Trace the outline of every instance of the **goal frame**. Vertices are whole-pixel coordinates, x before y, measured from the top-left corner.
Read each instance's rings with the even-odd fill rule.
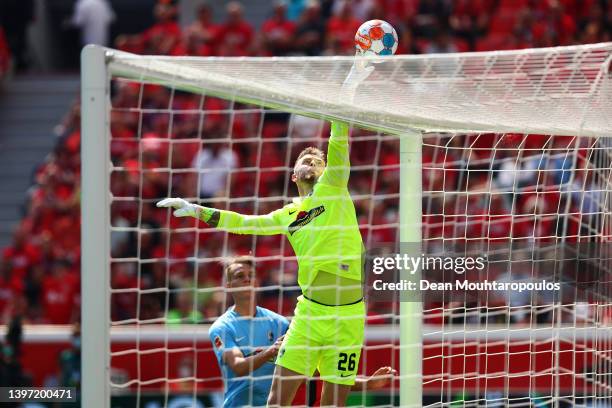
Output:
[[[110,336],[108,324],[110,320],[110,185],[110,117],[109,113],[110,77],[107,65],[107,50],[103,47],[88,45],[83,50],[81,56],[81,154],[81,244],[82,248],[81,265],[81,288],[82,320],[81,325],[82,351],[81,368],[81,398],[83,406],[95,408],[110,408]]]
[[[82,156],[82,265],[82,367],[82,399],[84,406],[95,408],[110,408],[110,336],[108,324],[110,317],[110,212],[111,197],[110,190],[110,86],[111,72],[109,63],[115,50],[89,44],[83,50],[81,56]],[[414,129],[407,129],[404,133],[396,135],[400,138],[400,216],[399,228],[400,242],[420,245],[422,238],[422,174],[422,132]],[[422,403],[422,343],[423,339],[422,302],[400,302],[399,310],[400,388],[400,406],[405,407],[420,407]],[[304,112],[300,114],[326,119],[334,118]],[[198,92],[189,85],[191,91]]]
[[[196,93],[219,97],[325,120],[337,119],[351,122],[355,127],[368,127],[369,111],[357,106],[353,107],[332,103],[321,97],[289,102],[274,97],[285,96],[285,81],[281,79],[276,90],[266,93],[260,89],[252,95],[226,77],[223,86],[216,86],[215,72],[201,82],[190,80],[199,73],[192,68],[171,70],[168,57],[142,57],[97,46],[86,46],[82,53],[82,289],[83,350],[82,373],[82,400],[87,407],[109,407],[111,399],[110,366],[111,359],[110,294],[110,243],[112,194],[110,188],[110,147],[111,77],[116,75]],[[422,160],[423,138],[429,132],[462,132],[453,122],[444,122],[440,128],[430,126],[437,118],[412,121],[411,112],[404,111],[372,129],[397,136],[399,140],[400,189],[399,194],[399,243],[408,244],[409,253],[422,245]],[[423,344],[426,328],[423,324],[423,303],[402,301],[399,305],[399,332],[399,345],[393,341],[392,347],[400,350],[400,406],[405,407],[421,407],[423,392]],[[576,102],[585,102],[577,119],[551,130],[545,122],[540,128],[527,124],[517,128],[511,123],[490,128],[490,122],[470,124],[466,132],[481,132],[539,134],[543,126],[554,135],[599,136],[609,122],[590,123],[587,112],[591,106],[596,114],[609,95],[609,88],[597,89],[609,80],[607,76],[612,58],[610,44],[600,45],[585,46],[586,50],[606,51],[605,61],[598,63],[596,78],[578,83],[590,85],[581,95],[589,98],[564,98],[573,102],[562,106],[570,107]],[[524,101],[555,100],[570,92],[572,88],[559,90],[553,86],[541,93],[545,86],[542,79],[533,88],[527,87]],[[582,56],[593,57],[591,53],[573,54],[577,46],[562,48],[566,64],[560,68],[572,70],[580,65]],[[486,53],[485,57],[492,57],[492,65],[497,57],[522,56],[528,51]],[[543,50],[535,53],[543,64],[536,77],[551,66],[542,55]],[[196,62],[214,64],[229,60],[212,58]],[[449,58],[438,55],[430,58],[434,63]],[[468,53],[466,58],[481,58],[480,53]],[[346,58],[332,60],[348,64],[353,62]],[[520,118],[521,111],[516,111],[511,119]],[[559,383],[555,383],[555,394],[559,397]],[[586,61],[587,69],[592,72],[594,66]],[[338,57],[320,57],[327,62]],[[127,63],[120,61],[125,56],[132,60]],[[506,79],[504,72],[494,80]],[[504,105],[496,112],[506,114]]]

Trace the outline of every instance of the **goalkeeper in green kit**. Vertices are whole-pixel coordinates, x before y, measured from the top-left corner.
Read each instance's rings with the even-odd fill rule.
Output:
[[[273,381],[268,401],[268,406],[286,406],[291,404],[300,385],[317,370],[323,382],[321,405],[344,406],[350,388],[355,382],[363,342],[366,309],[363,298],[362,275],[363,246],[354,206],[348,190],[350,168],[348,136],[349,130],[347,123],[332,122],[326,164],[324,152],[314,147],[307,148],[300,153],[293,169],[292,180],[297,185],[299,196],[291,203],[266,215],[254,216],[195,205],[179,198],[170,198],[160,201],[156,206],[175,208],[174,215],[195,217],[218,229],[233,233],[263,235],[284,234],[293,246],[298,262],[298,283],[302,291],[291,323],[277,357]],[[356,60],[342,88],[341,97],[352,100],[356,87],[375,69],[364,62]]]

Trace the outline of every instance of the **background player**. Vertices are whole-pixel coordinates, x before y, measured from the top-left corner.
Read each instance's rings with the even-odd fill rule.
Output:
[[[209,334],[225,383],[224,407],[247,406],[264,406],[267,400],[272,380],[275,359],[283,337],[289,325],[287,318],[267,309],[257,306],[254,288],[256,284],[254,273],[254,263],[252,257],[239,257],[230,261],[225,268],[226,287],[235,303],[210,326]]]
[[[265,308],[258,306],[255,288],[257,284],[253,258],[248,256],[231,259],[225,267],[226,288],[233,298],[234,305],[215,321],[208,332],[225,381],[224,407],[229,407],[249,405],[254,406],[262,406],[266,404],[272,381],[272,376],[274,368],[273,361],[278,352],[285,333],[289,325],[287,319]],[[357,377],[352,390],[377,389],[385,387],[396,372],[390,367],[380,367],[372,376],[365,378]]]
[[[298,282],[303,294],[299,297],[292,322],[276,362],[277,366],[269,398],[270,405],[290,405],[300,385],[317,370],[324,382],[321,398],[321,405],[343,405],[355,380],[364,337],[365,311],[362,290],[362,263],[363,245],[354,206],[348,188],[350,169],[348,135],[348,124],[332,121],[328,150],[328,162],[326,166],[324,152],[311,146],[299,153],[291,180],[296,183],[299,195],[292,203],[266,215],[252,216],[195,205],[179,198],[168,198],[156,204],[161,207],[173,207],[175,216],[191,216],[202,220],[211,226],[234,233],[263,235],[284,234],[290,241],[298,260]],[[341,97],[352,98],[359,84],[374,70],[361,59],[356,61],[343,85]]]

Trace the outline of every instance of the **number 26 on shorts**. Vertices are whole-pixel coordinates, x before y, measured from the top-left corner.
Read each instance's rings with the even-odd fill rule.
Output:
[[[356,359],[356,353],[346,354],[348,353],[339,353],[338,365],[337,367],[339,371],[351,371],[351,372],[355,370],[356,366],[355,357]]]

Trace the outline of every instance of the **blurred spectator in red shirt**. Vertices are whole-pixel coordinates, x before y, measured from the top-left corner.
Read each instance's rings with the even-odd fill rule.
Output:
[[[61,260],[54,263],[49,274],[43,279],[42,288],[42,307],[45,321],[51,324],[69,324],[74,316],[74,307],[78,292],[80,283],[78,274],[71,270],[71,263],[65,260]]]
[[[351,7],[351,12],[355,19],[361,22],[364,22],[372,18],[372,13],[376,6],[375,0],[353,0],[345,2]],[[341,0],[335,2],[333,6],[333,14],[338,14],[340,10],[344,5],[345,0]]]
[[[184,55],[185,51],[182,42],[182,34],[181,29],[176,20],[177,14],[176,6],[159,2],[155,7],[154,12],[157,23],[152,27],[143,33],[143,40],[145,44],[145,48],[149,53],[153,53],[165,55]]]
[[[13,244],[5,248],[3,252],[3,259],[9,261],[11,265],[11,274],[19,279],[23,279],[31,268],[40,261],[41,254],[39,249],[28,240],[28,234],[24,229],[19,227],[15,231],[13,237]]]
[[[387,21],[394,26],[398,26],[403,22],[411,22],[417,12],[419,0],[378,0],[378,4],[383,13],[385,22]]]
[[[476,39],[486,33],[488,27],[492,5],[490,0],[456,0],[453,4],[453,10],[449,20],[450,26],[455,34],[467,41],[472,49],[475,45]]]
[[[273,11],[272,17],[265,21],[262,27],[261,32],[262,54],[267,56],[274,55],[284,55],[291,51],[295,29],[295,24],[287,19],[286,15],[287,9],[287,5],[285,0],[276,0]]]
[[[548,0],[548,10],[544,13],[543,18],[534,25],[533,29],[534,37],[541,37],[545,35],[550,35],[552,43],[549,45],[569,45],[574,43],[576,28],[576,23],[573,17],[566,12],[563,5],[557,0]]]
[[[254,32],[252,26],[243,18],[243,8],[240,2],[232,1],[226,5],[227,17],[226,22],[220,26],[217,43],[218,49],[218,54],[222,56],[245,56],[250,54],[254,36]]]
[[[342,0],[342,3],[338,6],[336,14],[329,19],[327,26],[326,53],[333,55],[347,55],[354,54],[355,50],[355,34],[361,24],[361,22],[353,17],[350,1]]]
[[[185,34],[187,51],[189,55],[204,56],[210,56],[215,55],[216,51],[215,41],[218,37],[220,27],[212,21],[212,12],[209,5],[203,4],[198,8],[197,15],[198,16],[197,20],[186,29],[186,36]]]
[[[141,34],[133,36],[121,36],[117,38],[116,44],[117,48],[131,52],[158,55],[168,55],[177,56],[186,54],[186,50],[182,41],[182,34],[181,29],[176,20],[177,14],[176,6],[165,2],[159,2],[154,9],[154,15],[157,22],[151,27]]]
[[[321,10],[318,0],[311,0],[308,4],[296,28],[294,45],[296,52],[310,56],[320,55],[323,49],[323,45],[325,36],[325,25],[321,18]]]

